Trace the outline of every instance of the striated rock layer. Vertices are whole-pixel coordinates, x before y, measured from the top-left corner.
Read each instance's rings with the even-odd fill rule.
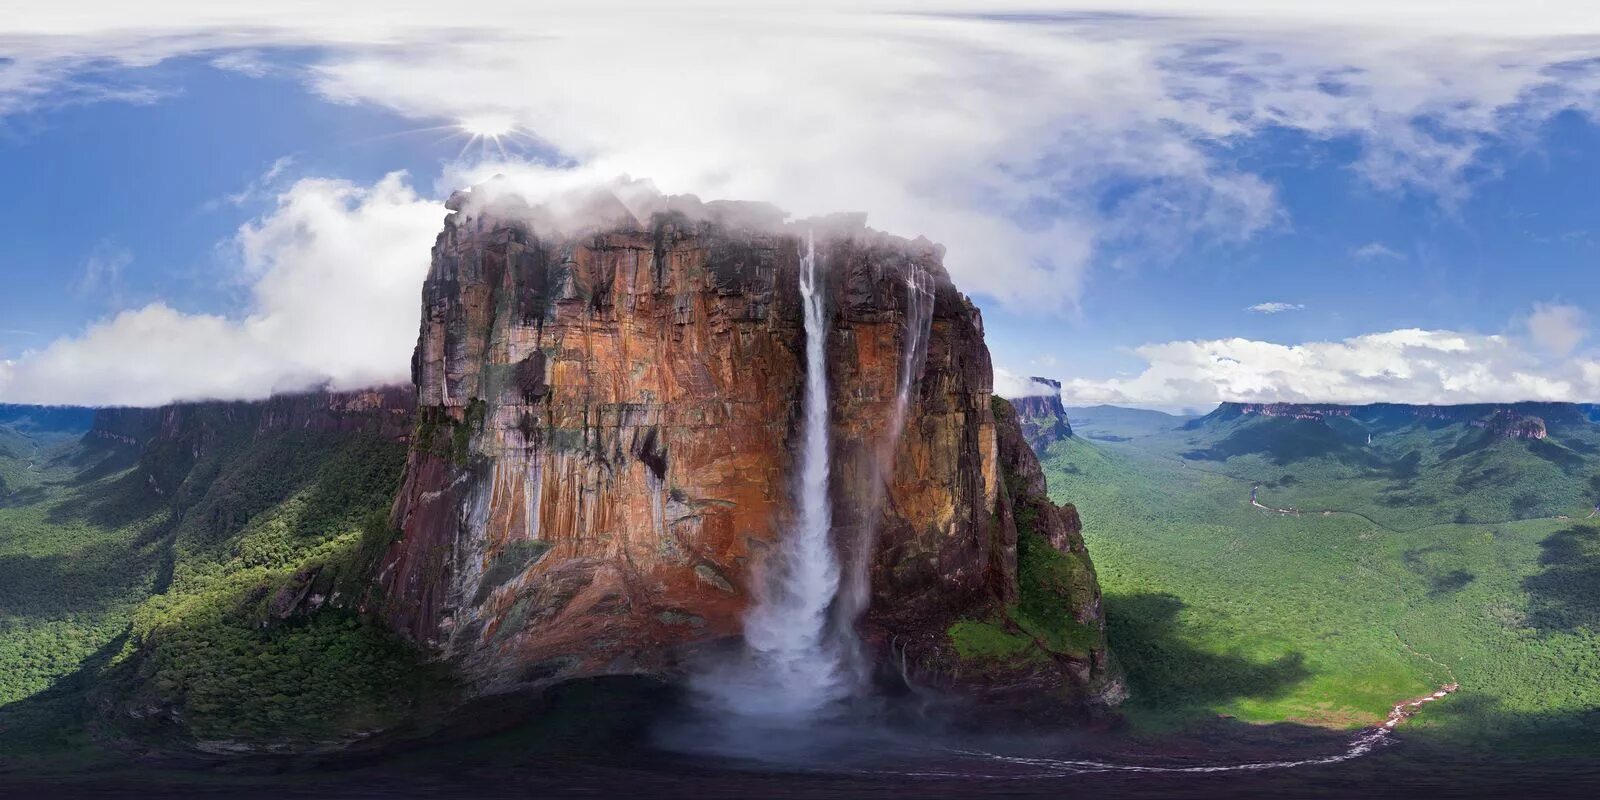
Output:
[[[847,572],[866,576],[871,601],[858,627],[878,659],[929,683],[1002,689],[1013,673],[964,665],[947,632],[961,619],[1003,622],[1005,609],[1018,602],[1016,506],[1027,504],[1060,550],[1081,555],[1074,514],[1048,504],[1035,460],[1010,417],[1001,431],[990,403],[992,374],[978,310],[950,283],[937,245],[872,232],[858,216],[789,224],[767,206],[657,197],[630,210],[609,195],[586,203],[583,222],[480,189],[456,196],[434,248],[413,370],[420,408],[407,471],[392,517],[402,534],[383,560],[368,606],[408,636],[452,662],[476,693],[492,693],[598,674],[677,675],[695,648],[739,635],[759,563],[795,516],[790,490],[799,427],[805,352],[797,274],[803,238],[813,232],[825,275],[828,377],[831,395],[833,529]],[[1072,702],[1087,701],[1108,682],[1098,592],[1091,572],[1059,610],[1094,635],[1092,648],[1030,660],[1024,678]],[[925,355],[908,323],[908,285],[933,287]],[[902,426],[895,411],[903,363],[913,370]],[[1008,490],[1006,469],[1029,476]]]

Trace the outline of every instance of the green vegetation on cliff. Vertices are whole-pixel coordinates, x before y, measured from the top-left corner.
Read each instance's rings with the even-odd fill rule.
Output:
[[[1023,526],[1019,518],[1018,568],[1019,602],[1006,608],[1003,616],[992,621],[962,620],[950,626],[948,634],[959,656],[965,660],[1003,664],[1037,662],[1052,654],[1086,658],[1092,649],[1102,645],[1100,633],[1092,627],[1080,623],[1072,617],[1073,598],[1081,598],[1091,592],[1092,570],[1079,555],[1057,552],[1042,536]]]
[[[392,537],[385,516],[403,465],[404,447],[375,437],[289,431],[223,449],[219,464],[197,463],[196,474],[215,474],[177,525],[172,538],[175,566],[170,587],[137,609],[122,657],[129,663],[115,674],[110,684],[129,691],[128,705],[163,709],[199,736],[265,738],[338,737],[385,727],[403,719],[412,710],[409,698],[429,676],[405,643],[353,612],[376,560]]]
[[[1017,601],[985,620],[965,619],[952,624],[946,632],[958,656],[978,667],[1003,669],[1047,662],[1054,655],[1086,660],[1106,643],[1098,627],[1080,623],[1075,615],[1097,592],[1094,569],[1086,553],[1059,551],[1040,528],[1040,514],[1056,514],[1048,498],[1038,496],[1025,479],[1003,466],[1000,473],[1005,492],[1011,498],[1017,536]],[[1018,438],[1002,440],[1001,447],[1029,447],[1021,438],[1015,409],[1008,401],[994,396],[991,405],[999,426],[1011,426]],[[1020,454],[1027,457],[1017,469],[1034,470],[1030,451]]]
[[[162,735],[275,742],[340,738],[394,724],[413,710],[413,699],[441,677],[420,665],[411,647],[355,612],[367,575],[393,535],[386,516],[403,465],[405,446],[367,434],[291,430],[257,436],[251,424],[220,417],[196,422],[191,437],[154,443],[137,458],[132,445],[66,439],[22,455],[0,455],[7,488],[0,505],[0,669],[0,739],[12,755],[81,748],[86,722],[106,736],[133,729]]]

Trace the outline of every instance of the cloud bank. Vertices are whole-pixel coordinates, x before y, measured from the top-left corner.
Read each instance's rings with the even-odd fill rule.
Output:
[[[770,201],[800,216],[843,210],[866,210],[873,227],[946,243],[948,267],[963,290],[1019,309],[1054,312],[1073,307],[1094,267],[1166,260],[1209,244],[1239,242],[1286,222],[1275,187],[1233,155],[1263,133],[1351,143],[1351,169],[1379,191],[1416,194],[1447,208],[1471,194],[1478,157],[1491,144],[1520,139],[1558,112],[1595,113],[1600,101],[1600,18],[1586,2],[1482,3],[1352,1],[1335,5],[1238,0],[1198,5],[1178,0],[1016,2],[1001,16],[976,3],[934,2],[907,14],[899,3],[716,3],[663,12],[634,4],[353,2],[289,7],[153,0],[140,6],[35,3],[9,12],[0,42],[0,117],[65,103],[159,100],[130,70],[188,54],[243,75],[292,75],[329,102],[382,106],[427,126],[468,118],[503,117],[540,143],[540,163],[493,165],[501,172],[567,166],[591,176],[648,176],[666,192]],[[247,396],[326,377],[338,383],[399,377],[414,337],[415,289],[438,215],[403,184],[365,188],[316,182],[274,216],[302,208],[345,209],[315,220],[331,226],[355,216],[386,232],[351,268],[320,256],[342,246],[323,235],[312,245],[267,220],[240,233],[248,267],[259,272],[252,305],[241,318],[182,314],[159,304],[125,312],[9,365],[0,393],[9,399],[138,403],[198,395]],[[309,265],[413,281],[404,290],[354,281],[346,295],[296,293]],[[367,334],[344,326],[351,315],[365,316]],[[1357,257],[1390,258],[1394,251],[1362,248]]]
[[[275,211],[240,228],[235,240],[240,276],[250,284],[251,308],[241,318],[183,313],[159,302],[119,313],[91,325],[78,336],[62,339],[0,366],[0,398],[17,403],[97,405],[158,405],[181,399],[245,399],[321,385],[342,389],[409,381],[407,367],[418,329],[419,287],[426,274],[432,240],[445,212],[442,206],[419,198],[398,172],[369,187],[322,179],[301,180],[280,196]]]
[[[1361,403],[1386,402],[1434,404],[1535,400],[1579,402],[1600,399],[1600,359],[1562,354],[1553,358],[1546,351],[1549,334],[1537,313],[1529,321],[1527,335],[1465,333],[1456,331],[1409,329],[1369,334],[1336,341],[1288,345],[1240,338],[1170,342],[1144,345],[1133,351],[1147,366],[1136,376],[1101,380],[1079,378],[1064,382],[1063,397],[1071,404],[1106,403],[1172,409],[1209,406],[1224,401],[1253,402],[1279,401]],[[1584,338],[1564,329],[1555,338],[1556,345],[1574,344]]]

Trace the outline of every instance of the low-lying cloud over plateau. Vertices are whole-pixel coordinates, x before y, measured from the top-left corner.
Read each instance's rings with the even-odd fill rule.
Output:
[[[1026,397],[1047,396],[1060,394],[1057,387],[1036,380],[1032,377],[1018,375],[1002,367],[994,367],[994,395],[1010,399]]]
[[[1563,110],[1593,115],[1600,103],[1600,20],[1589,3],[1352,2],[1311,4],[1240,0],[1201,4],[1173,0],[1018,2],[1003,16],[978,3],[935,2],[907,14],[899,3],[702,4],[694,11],[615,4],[354,2],[280,8],[179,0],[139,4],[33,4],[9,11],[0,43],[0,117],[66,103],[160,101],[132,72],[110,82],[103,76],[193,54],[240,75],[290,75],[330,102],[380,106],[429,125],[490,115],[508,120],[551,152],[541,164],[492,164],[505,173],[565,164],[592,176],[646,176],[667,192],[770,201],[800,216],[859,209],[875,228],[942,241],[952,275],[965,291],[1016,310],[1053,313],[1074,307],[1093,269],[1167,259],[1213,243],[1239,242],[1289,223],[1273,185],[1229,153],[1267,132],[1351,143],[1351,169],[1378,191],[1415,194],[1447,211],[1472,192],[1473,165],[1489,144],[1517,140]],[[0,368],[0,399],[144,402],[211,395],[251,396],[319,374],[341,382],[403,375],[417,304],[415,287],[351,288],[373,331],[406,331],[382,346],[341,345],[346,309],[311,297],[304,311],[284,307],[288,295],[263,276],[250,307],[222,316],[183,313],[158,304],[123,312]],[[347,203],[405,207],[360,269],[417,282],[439,219],[426,200],[375,201],[360,193],[388,190],[343,186]],[[316,268],[316,248],[276,250],[267,273],[289,275]],[[1356,257],[1403,262],[1385,247],[1359,250]],[[146,350],[159,353],[136,370],[124,362]],[[320,346],[308,347],[296,331],[320,331]],[[443,173],[457,176],[483,166],[455,164]]]

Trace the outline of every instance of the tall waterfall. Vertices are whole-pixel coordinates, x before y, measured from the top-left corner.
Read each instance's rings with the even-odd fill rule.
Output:
[[[826,359],[826,315],[814,240],[809,234],[800,265],[799,286],[803,301],[806,365],[796,492],[797,512],[794,523],[766,563],[756,585],[756,602],[744,620],[745,658],[698,681],[702,692],[728,711],[752,717],[800,720],[816,717],[854,689],[843,667],[840,638],[829,635],[829,609],[839,590],[840,572],[831,537],[832,510],[829,495],[829,413]]]

